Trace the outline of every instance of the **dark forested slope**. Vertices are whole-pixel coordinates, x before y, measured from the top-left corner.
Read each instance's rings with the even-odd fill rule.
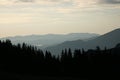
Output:
[[[53,55],[48,51],[47,50],[44,54],[43,51],[42,51],[30,46],[28,46],[25,44],[22,45],[18,44],[17,46],[10,44],[12,43],[8,40],[5,41],[1,42],[0,43],[0,71],[5,72],[17,74],[31,75],[44,76],[66,76],[70,77],[69,76],[85,78],[93,77],[93,75],[99,77],[103,77],[103,76],[107,77],[116,76],[120,70],[120,44],[117,44],[116,47],[109,49],[105,48],[104,50],[101,50],[100,47],[96,47],[96,49],[89,49],[88,51],[84,51],[84,49],[77,49],[72,52],[71,49],[68,49],[62,50],[61,56],[56,57]]]

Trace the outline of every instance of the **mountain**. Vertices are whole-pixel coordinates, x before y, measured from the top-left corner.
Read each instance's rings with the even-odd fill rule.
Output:
[[[105,34],[95,38],[84,41],[85,40],[78,40],[70,41],[66,41],[60,44],[52,46],[46,48],[46,50],[48,50],[55,54],[59,54],[61,51],[62,50],[66,48],[71,48],[72,50],[77,49],[79,49],[84,48],[85,50],[89,49],[93,49],[97,47],[98,46],[102,49],[106,48],[105,47],[109,48],[113,48],[116,44],[120,43],[120,29],[115,29],[117,30],[114,30]]]
[[[39,48],[43,49],[43,48],[57,44],[59,44],[66,41],[71,41],[79,39],[83,40],[87,40],[92,38],[100,36],[98,34],[88,33],[71,33],[69,34],[62,34],[64,35],[60,34],[53,34],[39,35],[35,35],[21,36],[9,37],[1,38],[0,40],[4,40],[9,39],[11,40],[13,44],[24,43],[26,43],[30,45],[37,46]]]

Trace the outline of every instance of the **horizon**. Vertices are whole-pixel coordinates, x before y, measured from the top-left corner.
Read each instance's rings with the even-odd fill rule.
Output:
[[[41,34],[31,34],[19,35],[10,36],[0,37],[1,38],[14,37],[19,37],[32,36],[38,36],[42,35],[40,36],[51,35],[63,35],[76,34],[80,34],[78,33],[83,34],[81,33],[86,34],[93,34],[100,35],[100,36],[108,33],[115,30],[120,29],[120,28],[116,28],[118,29],[114,29],[106,32],[102,34],[95,33],[89,32],[91,33],[85,32],[81,32],[83,33],[79,32],[67,33],[53,33]]]
[[[88,0],[90,1],[84,0],[0,0],[0,38],[4,37],[15,36],[35,35],[55,34],[60,34],[79,33],[94,33],[102,35],[115,29],[120,28],[119,25],[120,25],[119,20],[120,22],[120,0]]]

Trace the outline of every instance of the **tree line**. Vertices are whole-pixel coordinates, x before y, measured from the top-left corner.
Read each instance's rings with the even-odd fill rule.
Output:
[[[94,49],[90,49],[86,51],[83,49],[75,49],[73,52],[70,48],[61,51],[61,55],[55,56],[50,53],[52,52],[47,51],[43,52],[42,50],[38,49],[37,48],[30,45],[24,44],[26,43],[15,45],[13,45],[10,40],[5,40],[7,41],[0,41],[0,70],[10,72],[22,74],[42,75],[46,75],[63,76],[76,76],[87,77],[95,75],[97,76],[104,75],[104,76],[111,75],[113,76],[116,73],[120,71],[120,44],[117,44],[114,48],[108,49],[107,50],[106,46],[104,50],[101,50],[99,46]]]

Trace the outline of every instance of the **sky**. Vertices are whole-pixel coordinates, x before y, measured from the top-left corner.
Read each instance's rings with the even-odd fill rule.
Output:
[[[43,34],[58,34],[77,33],[94,33],[103,34],[110,31],[115,29],[120,28],[120,0],[0,0],[0,37],[14,36],[21,35]]]

